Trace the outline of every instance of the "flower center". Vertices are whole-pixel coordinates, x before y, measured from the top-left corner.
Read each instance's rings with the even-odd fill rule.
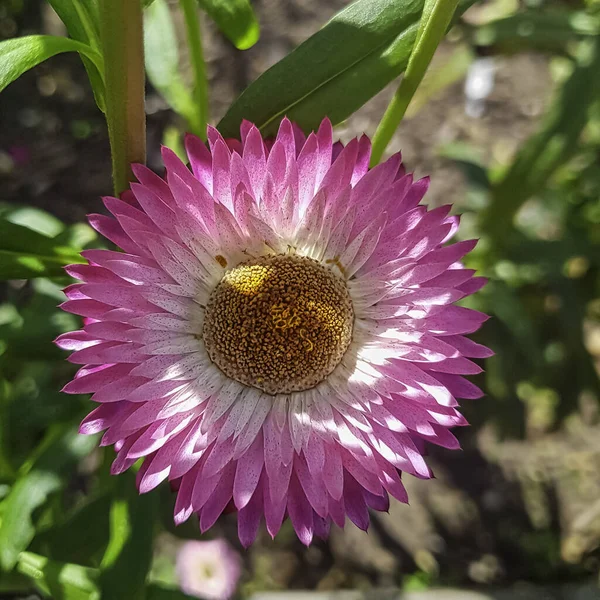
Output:
[[[229,377],[270,394],[287,393],[309,389],[324,380],[340,362],[351,340],[354,316],[351,300],[344,280],[313,259],[291,255],[275,255],[247,261],[228,271],[211,294],[207,307],[202,335],[210,358]]]

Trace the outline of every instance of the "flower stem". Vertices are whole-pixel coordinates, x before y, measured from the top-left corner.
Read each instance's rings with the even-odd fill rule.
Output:
[[[142,4],[140,0],[100,0],[100,28],[104,62],[106,89],[106,116],[111,148],[114,191],[118,195],[126,190],[133,177],[130,166],[134,162],[145,163],[146,135],[144,95],[145,78],[143,44]]]
[[[206,140],[206,128],[209,116],[208,97],[208,90],[205,63],[202,44],[201,30],[196,0],[180,0],[186,26],[188,45],[194,76],[193,96],[197,112],[196,118],[194,119],[196,132],[202,139]]]
[[[403,78],[378,127],[373,139],[373,147],[371,157],[371,167],[379,163],[392,137],[404,116],[409,105],[425,74],[438,45],[444,36],[458,4],[458,0],[426,0],[417,37]]]

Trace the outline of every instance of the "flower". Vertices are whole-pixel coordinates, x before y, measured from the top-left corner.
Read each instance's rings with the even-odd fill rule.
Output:
[[[286,119],[273,142],[264,141],[255,125],[243,123],[240,141],[224,140],[215,129],[208,129],[209,149],[194,136],[185,139],[192,172],[168,148],[163,150],[166,180],[140,165],[133,167],[137,180],[123,199],[105,198],[105,205],[114,217],[90,215],[92,226],[124,251],[88,250],[81,253],[90,264],[69,266],[66,271],[83,282],[67,287],[64,310],[93,319],[83,330],[61,336],[56,343],[72,351],[69,361],[84,366],[63,390],[70,393],[94,393],[92,400],[100,404],[82,423],[81,433],[105,431],[101,445],[114,444],[118,454],[111,472],[120,473],[144,457],[138,476],[139,492],[146,492],[168,478],[178,491],[174,518],[178,524],[197,512],[202,532],[208,530],[232,501],[238,513],[238,535],[245,546],[253,542],[263,515],[268,532],[274,537],[287,514],[302,543],[309,544],[314,535],[325,537],[332,522],[343,527],[347,515],[360,529],[369,526],[369,508],[386,511],[390,495],[406,503],[401,471],[426,479],[432,475],[423,457],[425,441],[455,449],[459,444],[448,428],[467,424],[456,408],[458,398],[479,398],[482,392],[462,376],[482,371],[470,358],[488,357],[490,350],[464,337],[478,329],[487,316],[452,304],[482,287],[484,281],[459,262],[476,241],[444,245],[459,226],[448,205],[429,211],[419,204],[428,187],[428,179],[416,181],[404,172],[399,154],[369,171],[369,138],[354,139],[344,147],[332,142],[332,127],[327,119],[307,138]]]
[[[188,595],[209,600],[229,600],[233,594],[241,574],[241,562],[239,554],[230,547],[224,539],[209,541],[188,541],[181,546],[177,554],[176,569],[182,591]]]

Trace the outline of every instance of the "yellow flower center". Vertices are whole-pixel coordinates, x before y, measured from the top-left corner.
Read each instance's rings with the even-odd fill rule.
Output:
[[[338,365],[347,349],[352,337],[354,314],[350,297],[344,281],[329,269],[312,259],[293,255],[275,255],[247,261],[228,271],[211,294],[206,310],[203,339],[210,358],[226,375],[246,385],[254,387],[270,394],[287,393],[309,389],[323,381]]]

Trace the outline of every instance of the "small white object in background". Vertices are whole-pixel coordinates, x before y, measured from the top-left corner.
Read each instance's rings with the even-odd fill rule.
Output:
[[[229,600],[235,592],[241,573],[241,559],[239,555],[224,539],[208,541],[190,541],[183,544],[177,554],[176,567],[181,590],[188,595],[208,600]]]
[[[493,90],[495,78],[496,65],[493,57],[485,57],[483,58],[478,58],[473,62],[468,71],[464,86],[465,100],[465,112],[469,117],[478,118],[484,114],[485,108],[485,100]]]

